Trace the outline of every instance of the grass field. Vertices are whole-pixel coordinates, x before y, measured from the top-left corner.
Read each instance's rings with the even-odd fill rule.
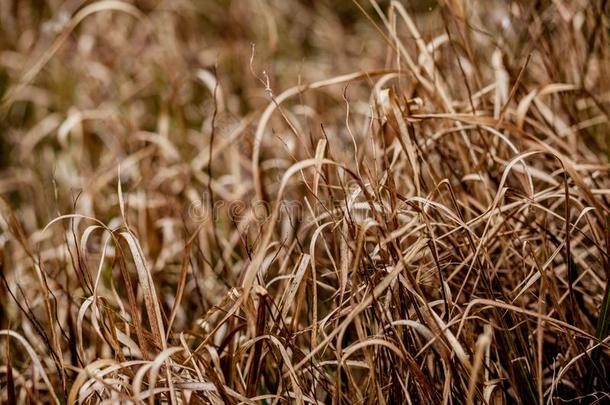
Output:
[[[343,404],[610,403],[610,2],[604,0],[314,0],[0,0],[0,403]]]

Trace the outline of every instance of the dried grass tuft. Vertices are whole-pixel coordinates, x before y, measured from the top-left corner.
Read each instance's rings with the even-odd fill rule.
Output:
[[[208,1],[2,1],[0,9],[0,402],[15,403],[444,403],[605,403],[610,396],[610,217],[609,56],[610,6],[607,1],[334,1],[272,0]]]

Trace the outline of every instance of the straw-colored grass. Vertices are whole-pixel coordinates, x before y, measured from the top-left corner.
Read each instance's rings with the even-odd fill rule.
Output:
[[[610,395],[610,125],[610,1],[409,0],[401,1],[209,0],[0,1],[0,403],[241,403],[428,404],[608,402]]]

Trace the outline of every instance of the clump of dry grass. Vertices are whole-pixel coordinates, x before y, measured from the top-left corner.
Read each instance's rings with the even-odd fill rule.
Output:
[[[606,1],[466,1],[350,2],[281,0],[203,1],[46,1],[43,6],[28,2],[0,2],[0,171],[0,337],[2,402],[85,403],[498,403],[605,402],[609,397],[610,239],[608,108],[610,103],[609,6]]]

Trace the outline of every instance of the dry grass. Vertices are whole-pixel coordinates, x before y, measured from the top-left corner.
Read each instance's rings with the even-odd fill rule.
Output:
[[[578,0],[499,1],[479,0],[407,1],[402,2],[273,0],[6,1],[0,1],[0,402],[19,403],[404,403],[412,404],[608,402],[610,394],[610,172],[610,92],[610,2]]]

